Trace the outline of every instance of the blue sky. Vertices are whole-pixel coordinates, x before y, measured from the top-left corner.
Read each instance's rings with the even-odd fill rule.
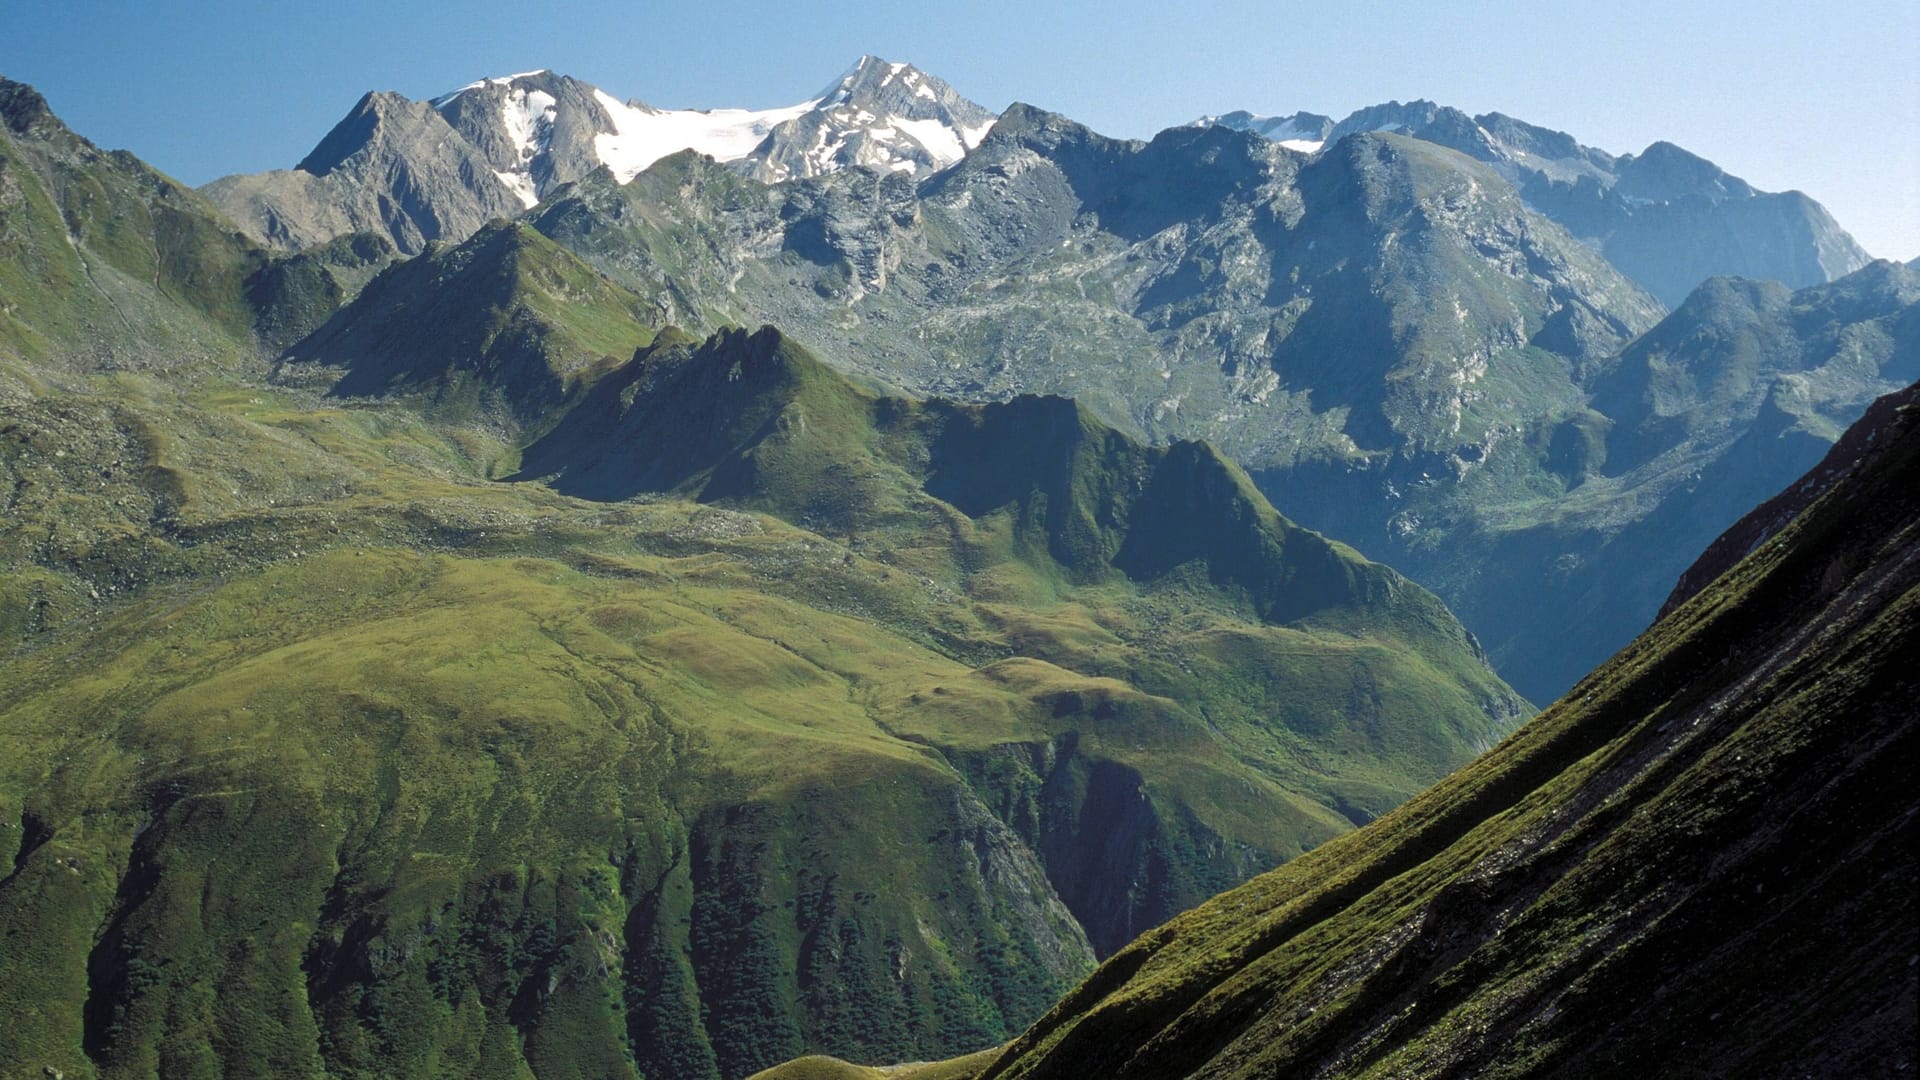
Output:
[[[1404,3],[1103,2],[792,3],[616,3],[221,2],[0,0],[0,73],[35,84],[78,132],[107,147],[129,149],[190,184],[230,172],[291,166],[370,88],[427,97],[483,76],[548,67],[660,106],[772,106],[806,99],[864,52],[914,63],[993,109],[1019,99],[1062,112],[1108,134],[1140,137],[1211,111],[1343,113],[1378,101],[1424,97],[1475,112],[1495,110],[1566,131],[1609,152],[1637,152],[1659,138],[1679,143],[1767,190],[1798,188],[1820,200],[1876,256],[1920,257],[1920,4],[1899,0],[1813,5],[1802,2]]]

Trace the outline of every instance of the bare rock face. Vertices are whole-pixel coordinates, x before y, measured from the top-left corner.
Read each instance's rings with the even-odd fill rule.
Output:
[[[513,216],[525,206],[496,175],[483,148],[461,137],[436,108],[390,92],[369,93],[295,169],[221,178],[202,191],[256,240],[281,248],[300,249],[352,232],[371,232],[389,239],[401,252],[415,255],[432,239],[469,235],[492,218]]]
[[[603,165],[595,149],[596,139],[616,132],[615,122],[591,85],[547,70],[500,79],[487,79],[435,100],[432,104],[453,129],[484,154],[497,179],[508,186],[526,207],[558,186],[578,180]]]

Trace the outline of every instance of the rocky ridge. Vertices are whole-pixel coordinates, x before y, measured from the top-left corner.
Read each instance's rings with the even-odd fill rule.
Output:
[[[1396,132],[1449,147],[1493,166],[1539,211],[1603,253],[1616,266],[1670,306],[1676,306],[1702,281],[1718,275],[1778,281],[1795,288],[1832,281],[1864,266],[1870,258],[1818,203],[1799,192],[1764,193],[1702,158],[1668,142],[1655,142],[1640,154],[1615,155],[1578,143],[1572,136],[1494,112],[1472,117],[1457,109],[1422,100],[1370,105],[1329,126],[1321,139],[1329,144],[1348,134],[1376,131]],[[1302,139],[1288,121],[1325,119],[1304,112],[1295,118],[1266,118],[1240,112],[1200,120],[1287,140]]]
[[[709,155],[764,183],[816,175],[856,165],[920,178],[954,162],[983,137],[995,114],[961,97],[949,85],[908,65],[867,56],[812,100],[774,109],[665,110],[615,96],[572,77],[545,70],[483,79],[423,103],[389,92],[370,93],[292,170],[224,177],[204,187],[203,192],[262,244],[299,249],[351,231],[375,231],[411,255],[433,240],[460,242],[494,217],[509,217],[604,166],[622,183],[663,157],[687,149]]]

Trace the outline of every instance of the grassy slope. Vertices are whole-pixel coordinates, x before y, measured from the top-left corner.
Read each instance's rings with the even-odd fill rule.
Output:
[[[1028,397],[1000,405],[964,406],[878,396],[855,385],[773,330],[652,350],[599,384],[584,404],[523,456],[529,473],[550,475],[559,489],[605,498],[664,491],[773,514],[843,540],[869,558],[995,603],[986,611],[1051,661],[1128,680],[1165,698],[1198,706],[1199,727],[1233,734],[1239,755],[1264,759],[1275,774],[1323,768],[1351,788],[1298,793],[1364,819],[1396,799],[1367,787],[1429,761],[1469,754],[1491,727],[1431,720],[1462,714],[1461,686],[1496,718],[1518,705],[1490,683],[1461,630],[1429,594],[1387,570],[1284,520],[1256,494],[1243,473],[1198,443],[1150,450],[1112,430],[1069,401]],[[1130,645],[1147,645],[1153,662],[1116,663]],[[1386,718],[1426,716],[1416,728]]]
[[[0,282],[7,301],[0,310],[0,349],[46,361],[81,358],[124,365],[158,358],[241,356],[255,317],[244,296],[244,280],[267,259],[223,222],[203,199],[125,153],[104,153],[64,128],[30,87],[0,80]]]
[[[992,1062],[957,1069],[967,1077],[1373,1075],[1861,1075],[1910,1054],[1914,1029],[1913,799],[1903,777],[1915,751],[1907,654],[1920,620],[1920,508],[1914,500],[1920,429],[1910,402],[1899,424],[1881,432],[1880,455],[1493,752],[1384,819],[1229,893],[1135,941]]]
[[[1004,1041],[1091,965],[1083,924],[1113,943],[1214,891],[1324,841],[1418,789],[1499,729],[1482,707],[1506,693],[1461,642],[1388,622],[1260,623],[1248,602],[1197,577],[1068,574],[1010,509],[972,518],[920,492],[890,520],[796,520],[684,501],[591,503],[537,485],[488,482],[516,450],[483,432],[431,424],[401,405],[336,406],[287,389],[123,374],[82,378],[12,364],[0,368],[0,466],[7,505],[0,612],[12,655],[0,668],[0,848],[13,857],[0,887],[8,1068],[117,1076],[249,1072],[739,1075],[812,1048],[873,1060],[931,1056]],[[766,453],[763,490],[829,490],[802,453]]]
[[[349,236],[297,256],[275,257],[247,240],[203,198],[125,152],[105,152],[65,128],[31,87],[0,78],[0,356],[68,369],[228,366],[253,358],[262,348],[277,348],[312,330],[379,265],[392,258],[391,246],[367,236]]]

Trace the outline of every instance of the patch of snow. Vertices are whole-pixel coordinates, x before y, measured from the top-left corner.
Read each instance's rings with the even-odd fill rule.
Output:
[[[997,118],[991,118],[974,127],[960,129],[960,139],[964,146],[969,150],[977,147],[992,128]]]
[[[1318,152],[1324,145],[1324,140],[1298,139],[1278,139],[1278,144],[1287,149],[1309,154]]]
[[[768,110],[725,109],[703,110],[657,110],[642,106],[630,106],[597,89],[594,95],[611,119],[616,132],[595,135],[595,155],[613,171],[619,182],[625,183],[659,159],[685,149],[693,149],[723,162],[745,158],[777,125],[812,110],[820,104],[819,100]]]
[[[526,172],[509,172],[496,170],[494,175],[528,208],[535,206],[539,200],[530,174]]]
[[[534,157],[538,151],[543,127],[549,128],[557,111],[557,100],[552,96],[540,90],[513,90],[502,105],[501,119],[517,151],[517,160],[523,163]]]
[[[958,134],[951,128],[937,120],[911,120],[896,118],[891,121],[892,126],[900,130],[927,150],[937,164],[943,166],[958,160],[964,155],[967,148]]]

